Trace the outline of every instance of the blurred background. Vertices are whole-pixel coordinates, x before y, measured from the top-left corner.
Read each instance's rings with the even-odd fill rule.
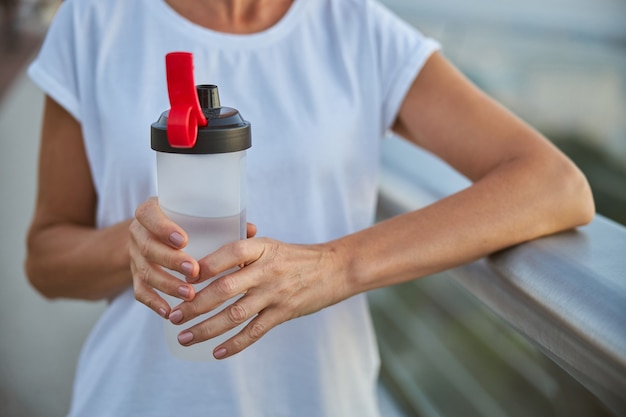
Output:
[[[537,0],[515,1],[477,0],[470,2],[459,0],[382,0],[412,25],[443,43],[443,52],[473,81],[549,137],[577,163],[591,181],[599,213],[626,225],[626,0]],[[407,416],[600,416],[611,415],[592,394],[443,274],[370,294],[383,358],[383,383]],[[6,285],[0,293],[0,417],[58,417],[67,413],[76,358],[88,331],[101,312],[105,304],[62,300],[46,301],[29,287],[22,268],[25,251],[24,238],[34,204],[39,127],[43,95],[24,75],[24,70],[35,54],[60,1],[56,0],[0,0],[1,31],[0,36],[0,203],[2,280]]]

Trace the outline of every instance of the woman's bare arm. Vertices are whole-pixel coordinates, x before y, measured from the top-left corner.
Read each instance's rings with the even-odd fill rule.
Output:
[[[437,155],[471,180],[473,184],[466,189],[420,210],[388,220],[366,231],[347,237],[343,241],[356,256],[349,260],[354,269],[349,275],[356,283],[357,292],[430,274],[470,261],[506,247],[542,236],[588,223],[594,216],[593,200],[587,180],[574,164],[544,137],[475,87],[438,52],[428,60],[406,97],[395,126],[395,131],[413,143]]]
[[[84,147],[80,125],[69,113],[53,100],[46,96],[42,130],[39,162],[38,185],[35,213],[27,237],[28,252],[25,267],[30,282],[40,293],[49,298],[66,297],[92,300],[110,298],[132,284],[128,251],[129,220],[107,228],[95,229],[96,195]]]

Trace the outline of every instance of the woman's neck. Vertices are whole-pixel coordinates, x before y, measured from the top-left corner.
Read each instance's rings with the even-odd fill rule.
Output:
[[[196,24],[215,31],[238,34],[247,34],[259,32],[268,29],[278,22],[287,12],[293,0],[170,0],[165,0],[175,11],[188,20]]]

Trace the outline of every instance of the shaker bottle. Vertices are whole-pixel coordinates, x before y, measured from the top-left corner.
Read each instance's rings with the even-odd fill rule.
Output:
[[[236,109],[221,106],[217,85],[194,85],[192,54],[184,52],[174,52],[166,55],[167,83],[171,109],[162,113],[157,121],[151,125],[151,147],[156,151],[158,200],[160,207],[169,218],[183,228],[188,233],[188,244],[183,250],[196,259],[200,259],[225,244],[246,237],[246,151],[251,145],[251,126]],[[212,360],[213,348],[241,330],[245,323],[219,337],[187,347],[180,345],[176,336],[182,331],[206,319],[235,301],[237,296],[213,311],[179,326],[165,320],[165,335],[168,348],[172,354],[183,359],[198,361]],[[162,294],[173,308],[180,303],[180,299]],[[194,286],[197,292],[219,276]],[[183,275],[172,273],[184,280]]]

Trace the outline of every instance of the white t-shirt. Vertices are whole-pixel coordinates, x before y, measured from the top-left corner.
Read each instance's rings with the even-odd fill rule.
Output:
[[[162,0],[68,0],[62,4],[40,53],[28,73],[41,88],[80,121],[98,199],[97,226],[105,227],[131,217],[138,205],[155,193],[155,152],[150,149],[150,126],[169,105],[166,87],[164,57],[170,51],[188,51],[194,54],[195,82],[219,85],[222,105],[237,108],[252,125],[252,147],[248,151],[248,220],[258,226],[259,234],[298,244],[326,241],[371,225],[374,215],[381,139],[393,122],[407,90],[437,43],[423,36],[375,2],[367,0],[297,0],[278,23],[266,31],[250,35],[233,35],[207,30],[182,18]],[[379,359],[365,296],[361,294],[317,313],[279,325],[246,351],[226,360],[198,363],[181,361],[169,355],[164,341],[162,318],[134,300],[131,288],[113,300],[87,339],[79,361],[70,416],[82,416],[317,416],[321,417],[378,416],[376,393]]]

